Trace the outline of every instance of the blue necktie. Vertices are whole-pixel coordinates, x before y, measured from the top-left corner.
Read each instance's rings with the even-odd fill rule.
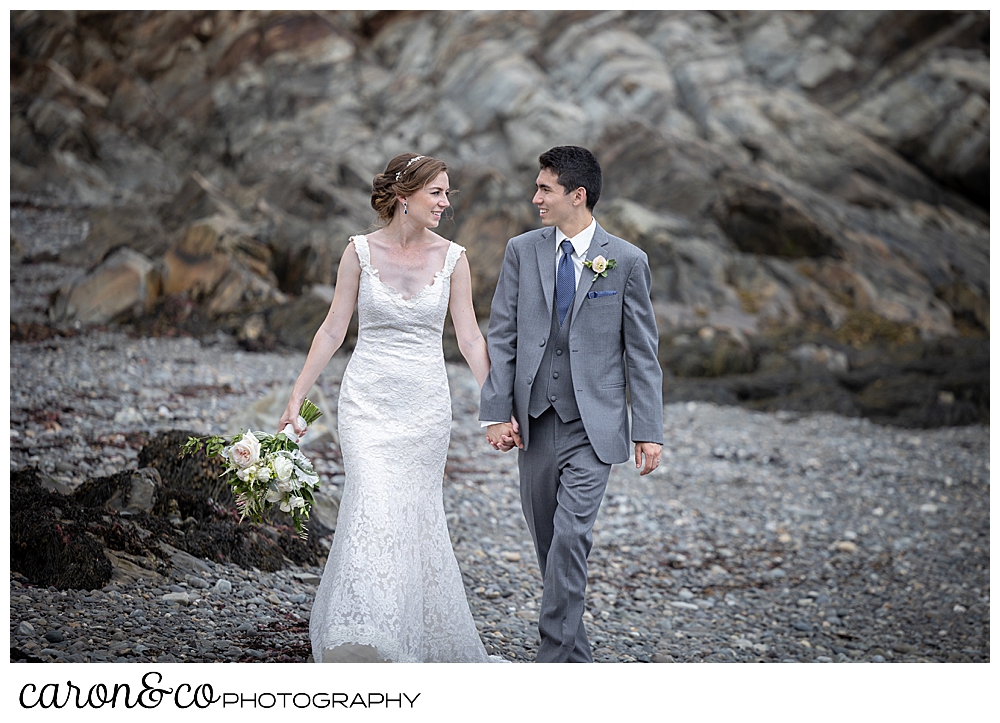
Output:
[[[571,256],[574,250],[573,245],[568,239],[564,239],[561,243],[563,254],[558,264],[556,284],[556,297],[559,322],[561,327],[575,295],[575,273],[574,266]]]

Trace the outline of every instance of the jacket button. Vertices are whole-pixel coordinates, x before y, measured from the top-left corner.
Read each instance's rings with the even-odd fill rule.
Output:
[[[549,398],[549,399],[551,402],[555,402],[557,399],[558,398],[554,395],[550,395]]]
[[[559,372],[553,372],[553,378],[558,379],[559,377]]]
[[[540,346],[544,347],[545,343],[546,343],[544,338],[540,342]]]
[[[527,378],[527,384],[530,386],[533,382],[533,378],[529,378],[528,380]]]
[[[562,355],[563,351],[564,350],[559,349],[555,351],[556,355]]]

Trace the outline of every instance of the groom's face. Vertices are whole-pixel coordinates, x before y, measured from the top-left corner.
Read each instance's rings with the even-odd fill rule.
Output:
[[[544,226],[559,226],[571,218],[575,210],[574,201],[574,194],[566,192],[566,188],[559,183],[557,174],[549,169],[542,169],[536,179],[536,192],[532,201],[538,207],[541,221]]]

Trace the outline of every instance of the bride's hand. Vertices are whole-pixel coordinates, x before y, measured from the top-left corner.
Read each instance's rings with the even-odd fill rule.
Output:
[[[290,403],[280,418],[277,432],[282,433],[287,425],[291,425],[295,432],[296,437],[301,438],[307,430],[298,414],[298,405],[293,405]]]

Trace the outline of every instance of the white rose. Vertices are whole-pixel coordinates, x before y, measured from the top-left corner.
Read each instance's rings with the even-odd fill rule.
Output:
[[[271,475],[270,469],[266,466],[262,466],[257,469],[256,476],[257,480],[264,482],[266,482],[270,479]]]
[[[260,442],[249,430],[242,438],[229,449],[229,458],[235,465],[241,468],[245,468],[256,463],[259,459],[260,453]]]
[[[280,505],[280,509],[285,512],[290,512],[295,509],[305,507],[305,501],[303,497],[293,495],[286,501],[282,501]]]
[[[293,491],[293,486],[291,480],[279,480],[275,486],[282,494]]]
[[[592,260],[591,269],[596,273],[603,273],[607,268],[607,261],[604,257],[599,255]]]
[[[265,498],[266,502],[273,503],[278,502],[282,500],[284,496],[284,492],[281,491],[272,486],[269,489]]]
[[[256,475],[256,468],[252,466],[246,468],[238,470],[236,474],[239,479],[245,482]]]
[[[273,461],[273,465],[275,473],[278,479],[282,481],[287,481],[293,473],[294,466],[291,460],[283,456],[278,456]]]

